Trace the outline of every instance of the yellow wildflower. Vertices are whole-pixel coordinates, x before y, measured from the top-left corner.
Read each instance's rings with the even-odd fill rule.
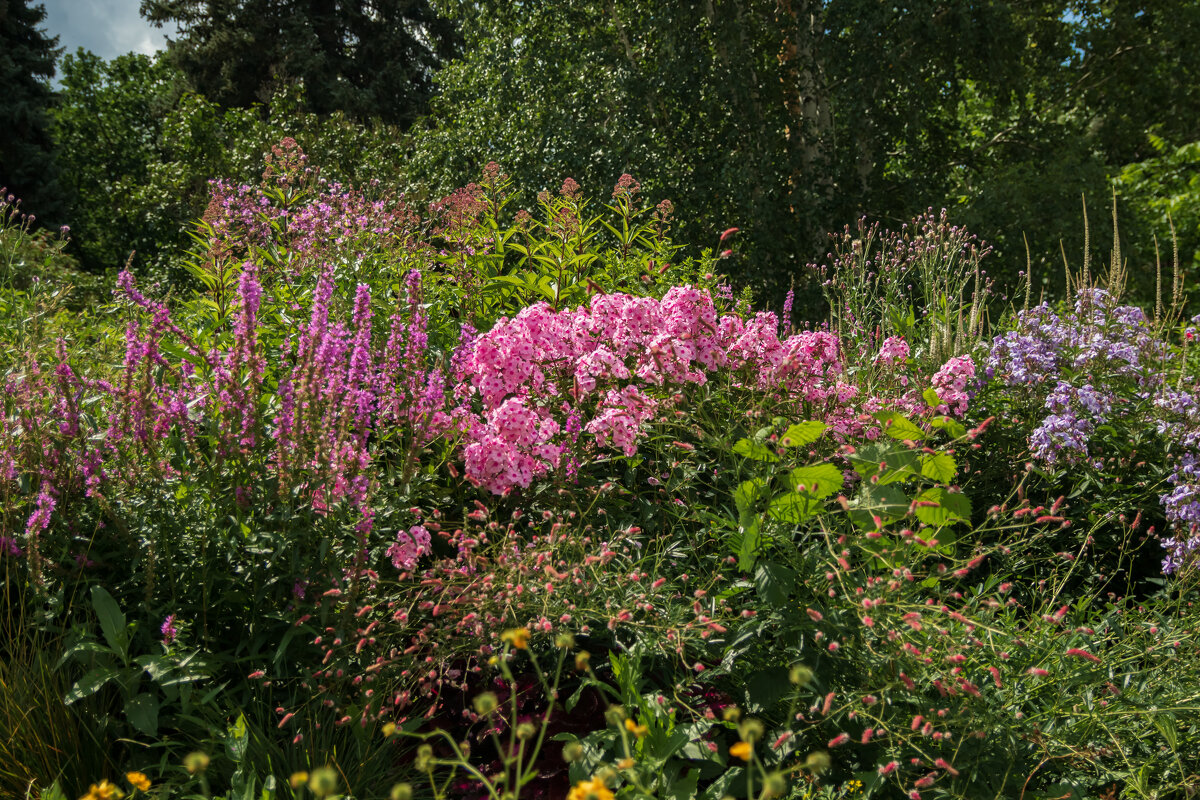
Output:
[[[387,722],[382,728],[382,732],[385,737],[389,738],[394,735],[395,735],[397,728],[396,724],[393,722]]]
[[[184,760],[185,769],[191,774],[195,774],[199,772],[204,772],[208,767],[210,763],[210,759],[208,755],[199,751],[188,753]]]
[[[648,727],[646,725],[634,723],[634,720],[627,718],[624,722],[625,728],[632,733],[638,738],[645,736],[648,731]]]
[[[618,768],[623,769],[628,769],[632,768],[635,764],[635,760],[632,758],[622,758],[617,763]]]
[[[125,778],[128,782],[137,789],[143,792],[147,792],[151,786],[151,782],[144,773],[136,771],[126,772]]]
[[[579,782],[570,790],[567,800],[614,800],[614,795],[601,780],[593,779]]]
[[[514,649],[523,650],[528,648],[528,640],[531,632],[526,628],[506,629],[501,636],[502,641],[509,643]]]
[[[92,784],[87,794],[80,798],[80,800],[121,800],[124,796],[124,792],[117,786],[106,780],[102,780],[97,784]]]
[[[741,759],[745,761],[749,761],[753,750],[752,745],[743,741],[735,744],[730,747],[730,755]]]
[[[290,776],[289,780],[290,788],[297,789],[306,784],[309,778],[309,775],[307,771],[296,771]]]

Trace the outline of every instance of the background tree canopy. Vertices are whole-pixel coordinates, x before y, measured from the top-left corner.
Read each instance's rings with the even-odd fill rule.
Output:
[[[458,24],[464,42],[463,55],[438,72],[440,93],[417,138],[412,174],[444,189],[495,157],[526,184],[551,186],[566,173],[591,186],[632,171],[691,211],[705,228],[685,231],[691,242],[711,245],[724,225],[742,226],[739,277],[778,290],[825,250],[824,233],[864,215],[898,223],[927,206],[942,205],[998,247],[997,266],[1010,277],[1024,265],[1023,232],[1046,264],[1057,264],[1060,236],[1072,255],[1081,250],[1080,197],[1086,192],[1098,209],[1108,202],[1109,181],[1123,166],[1155,155],[1147,131],[1176,144],[1197,139],[1200,102],[1196,51],[1186,42],[1200,27],[1200,10],[1195,3],[1000,2],[880,4],[869,0],[743,0],[679,2],[651,7],[635,2],[469,2],[440,0],[436,8]],[[1125,250],[1141,265],[1152,252],[1137,208],[1122,209],[1136,248]]]
[[[426,0],[225,0],[201,3],[190,0],[142,0],[142,14],[153,23],[177,22],[182,35],[168,47],[169,58],[186,76],[193,89],[222,105],[243,107],[268,101],[276,88],[299,81],[305,86],[307,109],[324,114],[340,110],[359,119],[379,118],[391,123],[409,124],[423,111],[432,90],[432,71],[454,51],[454,28],[431,12]]]
[[[47,81],[54,76],[57,53],[57,39],[45,35],[39,28],[46,16],[41,6],[31,6],[24,0],[0,0],[0,86],[4,87],[0,97],[0,187],[24,200],[26,210],[42,217],[44,221],[61,222],[62,203],[53,154],[53,144],[47,128],[46,110],[53,96]]]
[[[726,266],[736,279],[778,296],[828,250],[827,234],[864,216],[897,225],[927,207],[939,207],[997,247],[988,269],[1008,285],[1025,265],[1026,237],[1045,290],[1057,288],[1064,254],[1075,263],[1083,256],[1082,196],[1092,209],[1092,249],[1103,254],[1112,241],[1106,208],[1116,187],[1123,243],[1137,294],[1152,292],[1155,236],[1167,253],[1171,215],[1188,263],[1200,247],[1200,214],[1190,178],[1200,122],[1200,3],[1159,0],[1130,4],[1099,0],[916,2],[898,6],[865,0],[679,0],[670,3],[470,0],[313,0],[287,4],[272,0],[143,0],[142,11],[153,22],[179,22],[181,35],[157,61],[129,55],[107,63],[85,53],[67,58],[54,115],[55,139],[65,170],[79,253],[89,269],[111,269],[137,248],[139,266],[167,276],[187,243],[164,232],[204,210],[210,177],[253,177],[272,138],[288,134],[320,152],[329,177],[363,182],[368,174],[384,189],[432,200],[477,177],[487,161],[497,160],[519,186],[555,189],[568,175],[595,192],[629,171],[655,199],[669,196],[685,214],[678,234],[686,245],[714,248],[718,230],[741,228]],[[45,92],[45,64],[24,68]]]

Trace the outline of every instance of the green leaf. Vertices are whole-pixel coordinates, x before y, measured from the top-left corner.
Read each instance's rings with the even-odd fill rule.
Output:
[[[930,423],[933,427],[945,430],[949,436],[956,439],[965,436],[967,432],[964,426],[956,420],[947,416],[940,416],[932,419]]]
[[[156,737],[158,732],[158,720],[159,702],[154,695],[147,693],[141,693],[129,700],[125,705],[125,714],[128,721],[136,730],[150,737]]]
[[[757,507],[766,494],[767,482],[763,479],[757,478],[743,482],[735,491],[735,501],[739,514],[738,524],[741,529],[741,543],[739,549],[739,568],[747,572],[753,568],[760,542],[758,511]]]
[[[952,457],[942,452],[931,454],[926,454],[921,457],[921,474],[925,477],[941,483],[950,483],[955,477],[957,470],[957,465]]]
[[[98,667],[90,671],[77,681],[64,697],[64,705],[70,705],[78,700],[91,696],[101,689],[107,682],[117,677],[119,673],[114,669],[106,667]]]
[[[914,510],[918,519],[927,524],[936,527],[961,522],[968,522],[971,514],[971,504],[969,498],[960,493],[952,493],[941,487],[933,487],[922,492],[916,499],[920,501],[935,503],[931,506],[919,506]]]
[[[844,476],[840,469],[827,462],[805,466],[796,468],[790,471],[788,478],[790,487],[796,492],[817,499],[823,499],[831,496],[842,488],[844,483]],[[803,491],[798,487],[804,486]]]
[[[776,496],[771,502],[768,511],[772,518],[783,523],[797,524],[824,509],[824,502],[817,499],[806,493],[802,494],[790,491]]]
[[[794,571],[783,565],[772,562],[764,562],[758,566],[754,577],[755,587],[759,595],[772,605],[777,606],[785,605],[795,585],[795,575]]]
[[[689,769],[684,778],[673,781],[667,791],[667,797],[671,800],[694,800],[697,795],[697,790],[700,773],[700,769]]]
[[[871,531],[876,529],[874,517],[879,517],[882,525],[886,525],[904,517],[908,510],[910,503],[909,498],[898,487],[891,485],[873,485],[867,484],[852,502],[849,514],[853,523],[862,529]]]
[[[873,415],[881,424],[884,432],[889,436],[898,440],[924,441],[926,435],[924,431],[898,412],[890,411],[880,411]]]
[[[919,476],[919,465],[918,454],[912,449],[891,441],[883,440],[865,444],[849,456],[851,463],[862,478],[868,479],[879,474],[878,483],[887,484],[905,480]]]
[[[733,445],[732,452],[757,461],[776,462],[780,459],[764,444],[743,438]]]
[[[756,561],[761,540],[758,517],[753,517],[742,525],[742,537],[738,555],[738,568],[746,573],[752,570]]]
[[[930,408],[935,408],[940,405],[942,402],[939,396],[934,389],[930,388],[923,391],[922,397]]]
[[[1173,717],[1168,714],[1156,714],[1151,717],[1153,723],[1158,730],[1162,735],[1173,752],[1178,752],[1178,730]]]
[[[825,424],[817,421],[806,421],[789,426],[780,439],[780,444],[785,447],[801,447],[817,441],[829,427]]]
[[[227,729],[226,746],[232,761],[239,764],[244,757],[249,743],[249,736],[247,724],[244,714],[239,714],[237,721]]]
[[[94,585],[91,589],[91,598],[93,607],[97,613],[103,634],[110,648],[121,657],[122,661],[127,661],[128,639],[128,633],[125,617],[116,601],[105,589],[98,585]]]

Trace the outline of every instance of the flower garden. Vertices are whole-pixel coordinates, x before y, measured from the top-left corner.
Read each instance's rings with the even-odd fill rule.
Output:
[[[215,183],[187,265],[191,285],[151,286],[125,268],[108,291],[89,294],[55,264],[63,240],[32,232],[13,197],[0,210],[0,520],[0,796],[24,798],[350,798],[536,800],[847,798],[1186,798],[1200,792],[1200,611],[1195,607],[1200,546],[1200,416],[1194,327],[1178,270],[1161,264],[1155,308],[1123,304],[1126,267],[1117,245],[1108,266],[1068,268],[1069,297],[1033,299],[1029,286],[1000,288],[987,277],[988,246],[932,211],[895,231],[863,224],[832,237],[830,254],[794,292],[824,293],[828,318],[809,322],[730,287],[721,264],[737,247],[737,228],[713,234],[713,251],[689,252],[671,240],[677,209],[625,176],[597,198],[569,179],[525,210],[495,163],[469,186],[431,205],[324,181],[293,141],[282,141],[257,185]]]

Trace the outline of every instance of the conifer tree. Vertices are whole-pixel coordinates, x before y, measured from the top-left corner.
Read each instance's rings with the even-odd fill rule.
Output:
[[[58,186],[52,140],[48,127],[47,110],[54,96],[49,80],[54,76],[57,53],[57,37],[49,37],[39,28],[45,17],[45,6],[31,4],[29,0],[0,0],[0,142],[0,187],[23,200],[23,209],[44,221],[59,219],[64,205]]]

